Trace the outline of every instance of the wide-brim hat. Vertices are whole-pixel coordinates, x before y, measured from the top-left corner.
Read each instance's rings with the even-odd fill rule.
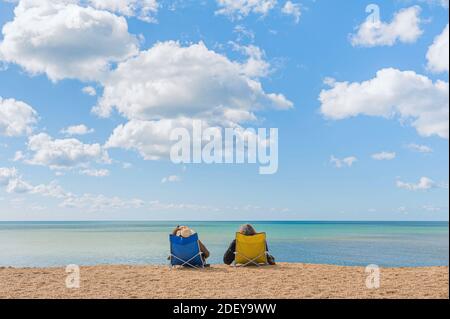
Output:
[[[190,228],[186,226],[181,226],[177,233],[177,236],[185,238],[189,238],[191,236],[195,234],[195,231],[194,231]]]

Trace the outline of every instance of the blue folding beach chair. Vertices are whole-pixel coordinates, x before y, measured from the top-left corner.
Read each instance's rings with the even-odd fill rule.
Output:
[[[205,265],[200,248],[198,234],[194,234],[188,238],[185,238],[173,235],[170,235],[170,266],[173,267],[178,266],[189,267],[193,268],[200,269],[205,267]]]

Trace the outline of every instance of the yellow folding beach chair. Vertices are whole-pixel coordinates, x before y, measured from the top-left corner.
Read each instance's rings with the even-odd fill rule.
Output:
[[[243,266],[254,265],[259,266],[264,265],[268,265],[268,255],[266,241],[266,233],[259,233],[251,236],[247,236],[240,233],[236,233],[236,242],[235,259],[234,266]]]

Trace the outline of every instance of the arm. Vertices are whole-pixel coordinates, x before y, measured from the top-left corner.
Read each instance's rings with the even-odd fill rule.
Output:
[[[226,265],[231,265],[235,259],[236,242],[234,239],[225,253],[223,260]]]
[[[275,259],[272,255],[268,254],[267,256],[267,260],[270,265],[274,265],[276,264]],[[269,250],[267,242],[266,243],[266,251],[269,252]]]
[[[203,254],[203,256],[205,259],[209,258],[210,254],[210,253],[204,244],[199,240],[198,242],[199,244],[200,250]]]

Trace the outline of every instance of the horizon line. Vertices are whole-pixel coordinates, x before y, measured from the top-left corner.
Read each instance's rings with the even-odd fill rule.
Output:
[[[300,220],[257,220],[258,219],[250,220],[198,220],[200,219],[192,220],[184,220],[180,219],[172,220],[162,220],[130,219],[121,219],[87,220],[51,220],[43,219],[41,220],[0,220],[0,223],[7,222],[176,222],[237,222],[241,223],[246,222],[344,222],[342,223],[349,222],[444,222],[449,223],[449,220],[314,220],[310,219]]]

